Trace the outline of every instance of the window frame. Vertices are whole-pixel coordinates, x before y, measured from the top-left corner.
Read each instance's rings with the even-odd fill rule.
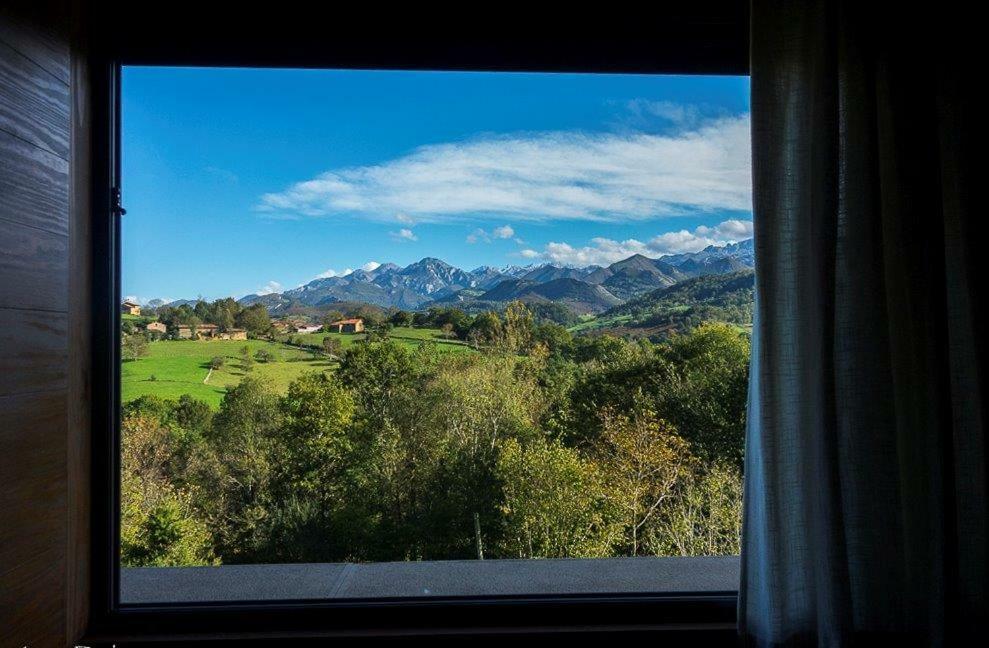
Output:
[[[287,637],[401,635],[556,634],[574,632],[657,632],[731,642],[735,639],[737,591],[672,594],[631,594],[492,596],[445,599],[307,600],[276,602],[121,605],[119,599],[120,308],[120,120],[120,73],[123,65],[236,65],[264,67],[313,67],[347,69],[397,69],[554,72],[747,74],[747,2],[727,19],[731,35],[742,34],[742,47],[735,40],[712,52],[709,43],[695,43],[696,30],[674,38],[675,44],[657,55],[645,52],[641,40],[624,45],[606,38],[574,40],[563,45],[563,57],[554,43],[532,41],[518,49],[510,39],[495,41],[514,48],[471,47],[450,41],[445,49],[434,42],[409,49],[407,42],[388,43],[382,35],[371,48],[365,40],[357,47],[353,41],[310,52],[293,50],[275,57],[272,46],[260,51],[233,37],[207,38],[208,28],[196,30],[187,43],[174,44],[165,37],[171,30],[157,26],[158,38],[143,39],[132,31],[105,33],[105,43],[91,52],[90,83],[92,94],[92,246],[93,270],[91,540],[90,640],[140,645],[140,641],[220,638],[260,639],[262,634],[283,643]],[[718,31],[713,40],[726,38]]]

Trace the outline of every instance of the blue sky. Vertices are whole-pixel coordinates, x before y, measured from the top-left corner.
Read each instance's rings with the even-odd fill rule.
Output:
[[[315,278],[387,261],[404,265],[431,255],[463,268],[550,262],[575,265],[606,264],[638,252],[654,257],[751,236],[748,78],[741,77],[159,68],[127,67],[123,75],[123,196],[128,213],[123,220],[123,294],[143,300],[233,296],[295,287]]]

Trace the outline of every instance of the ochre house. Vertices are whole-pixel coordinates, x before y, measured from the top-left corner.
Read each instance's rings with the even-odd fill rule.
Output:
[[[141,307],[138,303],[128,300],[124,300],[121,305],[121,313],[126,314],[137,316],[141,316]]]
[[[364,331],[364,323],[362,318],[353,318],[351,319],[346,319],[333,322],[327,327],[327,331],[334,331],[338,333],[360,333]]]

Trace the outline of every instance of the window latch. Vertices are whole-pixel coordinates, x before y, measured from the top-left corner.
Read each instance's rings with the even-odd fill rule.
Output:
[[[116,215],[121,216],[125,215],[127,212],[122,205],[122,195],[119,187],[113,187],[112,192],[112,210]]]

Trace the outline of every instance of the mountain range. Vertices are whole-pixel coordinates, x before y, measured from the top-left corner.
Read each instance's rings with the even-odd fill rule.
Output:
[[[361,302],[383,307],[418,310],[435,305],[457,305],[468,310],[475,310],[514,300],[563,304],[579,314],[600,313],[650,292],[668,287],[693,277],[726,274],[750,268],[754,266],[754,245],[751,239],[722,246],[710,246],[699,252],[664,256],[656,260],[637,254],[606,266],[569,267],[550,264],[496,268],[485,266],[466,271],[429,256],[402,268],[389,262],[369,271],[358,270],[343,276],[319,278],[299,287],[279,293],[247,295],[239,300],[242,304],[264,303],[274,315],[294,305],[323,306],[341,302]]]

